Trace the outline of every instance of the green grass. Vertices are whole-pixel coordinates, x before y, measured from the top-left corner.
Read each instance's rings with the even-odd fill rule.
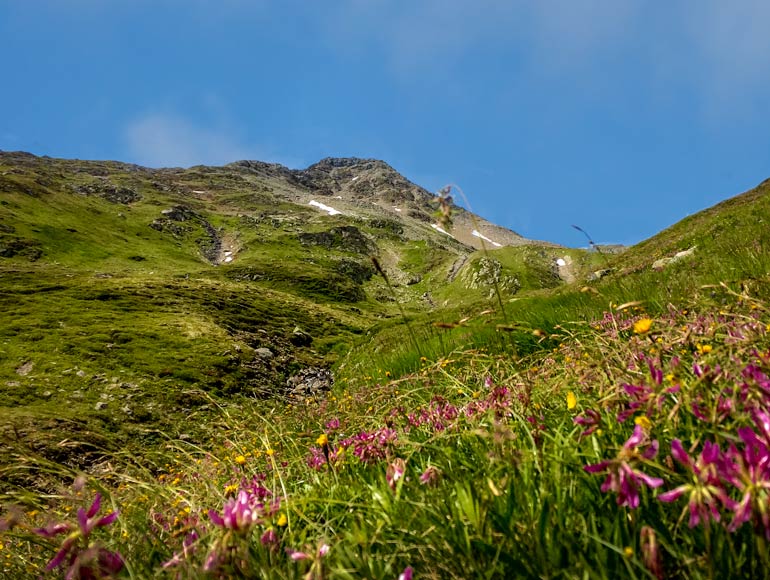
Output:
[[[687,501],[664,504],[655,495],[688,482],[688,471],[670,455],[675,438],[696,456],[708,440],[727,450],[766,407],[760,374],[745,380],[748,366],[770,375],[767,361],[770,288],[769,184],[692,217],[619,255],[529,245],[471,254],[451,283],[447,274],[463,254],[438,240],[409,240],[395,222],[323,217],[313,210],[271,197],[274,191],[290,191],[286,183],[209,168],[152,172],[119,164],[53,161],[0,165],[2,241],[21,240],[27,249],[0,261],[0,498],[21,511],[19,524],[0,538],[0,570],[10,577],[36,576],[56,551],[57,539],[43,539],[31,530],[52,520],[66,521],[99,490],[120,513],[118,522],[77,540],[82,548],[99,544],[122,552],[126,578],[202,577],[209,554],[219,555],[210,577],[395,578],[409,565],[420,578],[474,577],[649,578],[656,574],[644,544],[654,538],[666,577],[766,577],[768,566],[759,502],[745,525],[731,531],[732,509],[720,504],[722,523],[690,528],[681,512]],[[217,527],[208,516],[254,477],[281,504],[243,533]],[[641,487],[639,508],[618,505],[618,494],[599,489],[605,476],[588,473],[582,467],[618,457],[666,483],[658,491]],[[197,212],[238,252],[232,265],[211,266],[201,255],[201,226],[182,221],[180,234],[148,227],[165,209],[182,204]],[[331,394],[306,400],[272,397],[290,375],[307,366],[334,366],[337,382]],[[373,270],[367,256],[342,243],[331,228],[351,224],[375,239],[391,288]],[[75,189],[99,182],[98,174],[143,196],[128,207]],[[655,458],[622,455],[636,419],[661,446]],[[625,423],[615,419],[635,401],[623,384],[648,386],[659,398],[635,408]],[[576,283],[564,285],[554,274],[555,259],[571,257]],[[468,284],[486,259],[500,262],[500,277]],[[301,244],[299,232],[332,232],[332,247]],[[597,412],[601,429],[586,437],[573,420]],[[661,269],[652,269],[653,261],[695,247],[694,255]],[[314,338],[308,347],[291,343],[297,325]],[[694,362],[723,370],[717,378],[694,372]],[[87,473],[88,491],[73,492],[68,482]],[[634,321],[651,318],[652,330],[634,332]],[[419,481],[430,467],[438,474],[430,486]],[[718,406],[719,397],[733,397],[729,414]],[[293,561],[286,550],[303,550],[309,558]],[[268,347],[275,354],[268,362],[255,352]],[[610,274],[588,281],[589,273],[607,268]],[[388,474],[404,466],[405,474],[394,483]],[[649,360],[664,376],[659,382],[647,367]],[[741,489],[721,483],[735,501]],[[163,567],[177,553],[176,566]]]

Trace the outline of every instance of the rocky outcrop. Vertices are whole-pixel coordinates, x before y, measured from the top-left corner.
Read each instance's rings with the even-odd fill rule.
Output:
[[[100,179],[92,183],[76,186],[75,191],[83,195],[93,195],[114,203],[126,205],[136,202],[142,199],[141,195],[133,189],[126,187],[116,185],[106,180]]]
[[[490,298],[495,295],[495,287],[509,294],[515,294],[521,288],[521,284],[517,277],[503,274],[503,268],[501,263],[497,260],[486,257],[482,257],[463,272],[461,279],[468,288],[477,289],[488,289],[488,294]]]
[[[320,396],[331,390],[334,383],[333,375],[328,369],[317,367],[309,367],[302,370],[288,379],[286,383],[287,395],[292,398],[303,399]]]
[[[218,231],[204,217],[188,207],[180,205],[161,211],[162,217],[154,220],[149,227],[161,232],[170,233],[176,237],[181,237],[197,233],[199,234],[195,241],[205,259],[213,264],[218,264],[221,256],[222,243]]]
[[[341,226],[322,232],[303,232],[298,235],[299,242],[304,245],[314,245],[323,247],[329,249],[335,249],[347,252],[365,255],[373,255],[377,253],[377,246],[373,239],[362,232],[355,226]]]
[[[652,269],[657,270],[661,270],[668,266],[672,264],[680,261],[692,256],[695,252],[697,246],[694,246],[688,249],[678,252],[672,256],[659,259],[655,261],[652,265]]]

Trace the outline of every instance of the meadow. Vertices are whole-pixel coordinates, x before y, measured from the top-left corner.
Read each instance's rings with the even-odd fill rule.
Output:
[[[445,284],[451,258],[425,244],[411,243],[400,260],[405,271],[423,276],[417,284],[396,286],[384,274],[359,283],[365,294],[393,295],[391,300],[338,300],[344,288],[320,286],[326,253],[308,249],[315,262],[290,263],[289,243],[277,244],[287,256],[253,255],[309,272],[309,283],[294,288],[291,278],[244,282],[240,265],[195,270],[190,258],[164,261],[166,271],[128,258],[130,270],[96,278],[72,252],[61,252],[59,264],[15,262],[4,268],[3,304],[7,305],[0,362],[14,381],[3,390],[3,429],[0,450],[0,575],[9,578],[383,578],[761,578],[770,576],[770,315],[769,197],[768,184],[689,218],[621,254],[607,257],[599,249],[570,251],[579,274],[575,284],[554,283],[551,251],[539,246],[508,248],[469,256],[468,271],[479,272],[481,260],[495,256],[521,288],[466,287],[459,277]],[[332,391],[304,397],[260,393],[257,387],[270,376],[247,374],[262,328],[277,328],[270,345],[279,355],[297,319],[320,340],[286,365],[334,364],[336,381]],[[166,239],[142,226],[141,254],[151,256]],[[429,289],[442,308],[427,308],[403,297]],[[124,391],[133,411],[124,417],[108,395]],[[23,355],[38,362],[35,373],[18,364]],[[685,250],[687,259],[655,266]],[[77,246],[95,251],[90,240]]]
[[[767,303],[723,286],[713,288],[713,306],[672,307],[653,316],[639,304],[613,306],[591,322],[565,326],[560,334],[537,338],[554,346],[519,357],[481,347],[422,362],[419,370],[396,378],[387,368],[371,369],[372,375],[339,382],[332,395],[322,400],[219,407],[219,419],[205,447],[170,438],[151,463],[163,469],[145,469],[142,457],[122,458],[120,471],[106,464],[98,475],[69,474],[72,485],[6,512],[0,560],[5,577],[23,579],[52,569],[70,578],[126,577],[405,578],[563,577],[567,578],[766,577],[770,531],[770,322]]]

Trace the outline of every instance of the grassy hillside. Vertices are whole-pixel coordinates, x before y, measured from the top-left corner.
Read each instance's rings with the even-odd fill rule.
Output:
[[[409,578],[532,577],[767,577],[768,428],[770,233],[770,183],[695,215],[619,255],[525,243],[479,252],[414,221],[372,210],[361,198],[342,199],[361,213],[327,216],[306,205],[307,183],[351,183],[350,165],[333,163],[296,175],[272,166],[151,171],[127,165],[13,158],[0,168],[0,317],[1,495],[8,508],[0,518],[0,569],[11,578],[36,576],[46,567],[84,577]],[[285,381],[317,367],[333,368],[337,379],[331,390],[296,396]],[[390,204],[419,198],[409,184],[400,194],[388,193],[383,165],[368,164],[372,186]],[[98,491],[104,504],[85,512]],[[377,273],[372,254],[385,271],[387,282]],[[343,196],[367,193],[342,188]]]

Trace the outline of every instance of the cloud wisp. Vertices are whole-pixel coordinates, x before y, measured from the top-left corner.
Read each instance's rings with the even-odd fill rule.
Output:
[[[257,158],[256,154],[249,148],[239,143],[222,130],[199,127],[181,117],[157,114],[150,114],[138,118],[129,124],[124,133],[129,154],[137,163],[151,167],[178,166],[185,167],[198,164],[222,164],[245,158]]]
[[[125,129],[124,137],[128,155],[133,162],[152,167],[187,167],[199,164],[220,165],[243,159],[254,159],[281,162],[263,148],[242,143],[226,130],[218,127],[211,128],[198,125],[176,115],[148,114],[134,119]]]

